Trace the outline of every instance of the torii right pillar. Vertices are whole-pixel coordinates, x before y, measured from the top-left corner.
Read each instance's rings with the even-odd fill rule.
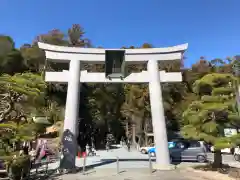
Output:
[[[163,103],[161,86],[158,65],[158,61],[154,60],[149,60],[147,65],[149,76],[149,87],[150,103],[151,107],[152,123],[154,136],[154,140],[156,149],[156,169],[166,170],[171,169],[170,159],[168,145],[167,133],[165,120]]]

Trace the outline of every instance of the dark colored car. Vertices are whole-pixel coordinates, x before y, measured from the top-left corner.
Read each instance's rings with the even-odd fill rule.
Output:
[[[207,151],[206,144],[202,141],[198,141],[190,140],[192,141],[186,140],[182,140],[180,141],[176,141],[174,144],[176,145],[173,147],[169,148],[170,157],[171,161],[196,161],[202,163],[207,161]],[[155,152],[151,151],[151,156],[155,156],[156,155]]]

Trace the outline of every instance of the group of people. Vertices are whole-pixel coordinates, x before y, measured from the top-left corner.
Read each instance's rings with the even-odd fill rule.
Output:
[[[44,158],[46,158],[47,154],[47,140],[39,140],[36,147],[35,155],[35,159],[36,161],[40,161]]]
[[[126,140],[122,137],[120,143],[122,146],[126,145],[128,150],[129,151],[130,151],[131,145],[131,143],[128,137]],[[106,143],[106,149],[108,152],[110,148],[110,144],[111,144],[108,140]]]
[[[30,154],[31,156],[31,153],[33,150],[31,142],[26,141],[22,143],[21,146],[21,151],[20,149],[19,154],[20,156],[25,155],[29,155]]]
[[[131,144],[130,140],[128,139],[127,138],[126,145],[129,152],[130,152]]]
[[[47,157],[48,153],[47,142],[47,140],[43,140],[41,139],[37,141],[36,147],[35,149],[33,148],[32,147],[31,143],[27,142],[24,142],[22,145],[22,151],[21,149],[20,154],[30,155],[31,157],[37,161],[41,161],[42,159]],[[122,144],[120,145],[126,145],[126,146],[129,152],[131,148],[131,143],[129,139],[127,137],[126,139],[122,138],[120,143]],[[92,153],[96,150],[88,145],[86,147],[86,151],[87,155]],[[106,143],[106,150],[109,151],[111,143],[108,140]]]
[[[31,159],[36,159],[34,160],[39,161],[41,160],[47,156],[47,140],[43,140],[39,139],[37,143],[36,148],[34,148],[30,142],[24,142],[21,147],[21,149],[19,153],[20,157],[22,155],[29,155],[33,158]]]
[[[122,146],[125,145],[127,146],[128,151],[130,151],[131,145],[131,143],[130,138],[126,138],[126,140],[123,136],[121,139],[121,142],[120,142]]]

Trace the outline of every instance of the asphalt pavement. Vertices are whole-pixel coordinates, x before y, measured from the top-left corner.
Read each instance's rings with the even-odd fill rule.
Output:
[[[119,148],[117,149],[113,149],[109,151],[101,150],[103,151],[97,151],[97,156],[89,157],[86,158],[86,166],[94,166],[95,169],[106,169],[117,168],[117,166],[120,168],[149,168],[149,158],[147,154],[142,154],[133,148],[129,153],[126,148]],[[223,154],[223,163],[236,167],[240,167],[240,162],[235,161],[233,155],[231,155]],[[191,162],[182,162],[177,164],[178,167],[183,167],[197,165],[203,163]],[[83,158],[77,158],[76,161],[76,166],[78,167],[82,167],[84,162]],[[54,162],[56,163],[51,163],[49,166],[50,169],[54,169],[58,167],[59,163],[60,162]],[[213,153],[208,153],[208,159],[209,161],[213,161]],[[119,164],[116,163],[117,159],[119,159]],[[154,159],[156,158],[152,158],[153,162],[151,163],[154,164]]]
[[[110,179],[119,180],[136,180],[134,179],[143,180],[177,180],[199,180],[198,175],[193,172],[185,172],[184,169],[191,166],[196,165],[200,165],[200,163],[192,162],[183,162],[175,164],[175,170],[167,171],[160,171],[150,174],[151,168],[148,155],[142,154],[136,150],[132,149],[129,153],[127,149],[122,147],[123,148],[113,149],[109,151],[97,151],[97,156],[91,157],[86,157],[86,166],[91,166],[92,168],[87,171],[85,175],[81,173],[64,175],[60,176],[62,180],[72,180],[76,179],[87,180],[95,180],[99,179],[106,180]],[[240,162],[235,161],[232,155],[227,155],[223,154],[223,163],[228,164],[235,167],[240,167]],[[76,166],[82,168],[84,163],[83,158],[76,158]],[[55,169],[59,166],[59,162],[49,164],[48,169]],[[213,160],[213,154],[209,152],[208,156],[208,160],[211,161]],[[119,159],[119,163],[117,163],[117,159]],[[154,160],[151,164],[154,165]]]
[[[198,173],[183,171],[183,170],[163,171],[158,171],[151,174],[150,173],[140,169],[136,171],[131,171],[133,170],[126,171],[119,174],[108,169],[109,170],[102,171],[98,171],[93,173],[82,175],[84,174],[69,174],[59,177],[59,180],[109,180],[203,180],[199,175]]]

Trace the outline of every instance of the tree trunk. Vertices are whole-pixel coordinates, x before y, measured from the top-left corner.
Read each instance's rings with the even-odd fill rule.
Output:
[[[132,142],[135,146],[136,142],[136,128],[135,124],[132,124]]]
[[[127,121],[126,123],[126,127],[125,125],[126,131],[125,129],[126,133],[125,131],[126,135],[127,139],[129,136],[129,125]]]
[[[144,143],[146,147],[148,143],[148,136],[146,132],[144,135],[146,137],[144,138],[145,142],[146,143]]]
[[[143,143],[142,142],[143,139],[142,136],[139,136],[138,138],[138,142],[137,143],[139,147],[142,146]]]
[[[214,168],[218,168],[222,167],[222,157],[221,150],[216,150],[214,154],[214,159],[213,166]]]
[[[21,142],[19,140],[15,142],[15,150],[17,151],[21,150]]]
[[[144,129],[143,127],[144,139],[144,146],[147,146],[148,140],[148,120],[145,120],[144,125],[143,123]]]

